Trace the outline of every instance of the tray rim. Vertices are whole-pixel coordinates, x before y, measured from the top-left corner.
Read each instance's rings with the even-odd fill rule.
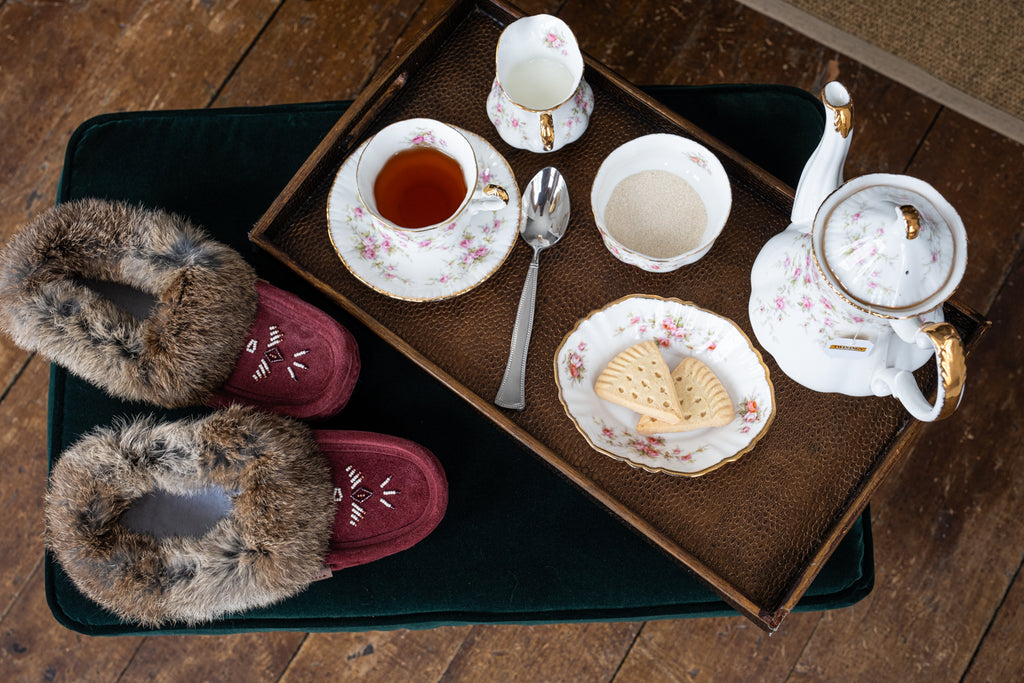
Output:
[[[339,291],[302,267],[291,255],[276,245],[268,234],[281,216],[296,203],[302,204],[311,193],[302,191],[321,181],[318,173],[337,149],[343,159],[410,80],[411,76],[435,50],[435,36],[461,23],[477,10],[502,24],[526,14],[504,0],[455,0],[431,25],[423,29],[405,51],[387,60],[275,199],[249,233],[249,239],[337,303],[360,322],[468,403],[633,529],[699,577],[728,604],[769,634],[777,630],[810,586],[818,572],[863,511],[888,474],[901,463],[925,425],[908,417],[887,446],[875,456],[875,464],[849,493],[849,503],[823,532],[819,545],[790,580],[790,585],[777,605],[761,605],[730,583],[727,579],[612,496],[492,404],[428,359],[423,353]],[[637,106],[642,107],[706,146],[711,147],[727,167],[741,169],[775,194],[761,198],[776,204],[788,214],[794,193],[792,188],[733,149],[653,98],[584,51],[585,68],[622,91]],[[952,300],[946,303],[978,323],[972,335],[963,342],[968,355],[991,323],[974,310]]]

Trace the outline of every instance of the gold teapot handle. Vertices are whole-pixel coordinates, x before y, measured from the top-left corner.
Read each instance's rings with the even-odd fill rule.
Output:
[[[891,395],[898,399],[916,419],[930,421],[948,418],[955,411],[962,396],[965,382],[966,368],[962,342],[954,327],[947,322],[922,324],[917,330],[917,345],[923,347],[930,343],[934,347],[938,377],[938,383],[935,404],[930,403],[922,393],[911,371],[899,368],[885,368],[875,372],[872,384],[874,392],[880,396]]]
[[[554,144],[555,132],[552,113],[548,111],[540,113],[540,131],[541,137],[545,151],[552,151]]]
[[[964,389],[966,368],[962,342],[954,327],[947,322],[925,324],[920,331],[928,337],[935,349],[938,374],[938,393],[936,397],[936,404],[941,398],[942,404],[935,419],[944,419],[952,414],[958,405]]]

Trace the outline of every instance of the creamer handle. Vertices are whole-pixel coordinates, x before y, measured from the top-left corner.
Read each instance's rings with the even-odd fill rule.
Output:
[[[553,120],[553,116],[551,112],[545,111],[540,114],[540,132],[543,145],[545,151],[550,151],[554,149],[555,136],[555,132]]]

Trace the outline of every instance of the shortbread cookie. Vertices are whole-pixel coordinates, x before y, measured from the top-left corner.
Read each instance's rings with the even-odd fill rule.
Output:
[[[683,432],[709,427],[723,426],[731,422],[734,416],[732,402],[725,388],[711,370],[705,364],[693,357],[686,357],[672,372],[672,378],[682,414],[681,420],[675,422],[659,420],[648,414],[642,415],[637,425],[637,431],[642,434],[669,433]]]
[[[611,402],[631,409],[644,415],[653,417],[667,423],[682,421],[683,413],[671,379],[671,374],[654,341],[646,341],[622,351],[607,365],[595,382],[595,393],[600,397]]]

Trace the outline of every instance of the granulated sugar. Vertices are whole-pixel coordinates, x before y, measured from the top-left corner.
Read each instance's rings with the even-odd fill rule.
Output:
[[[706,208],[695,189],[682,178],[666,171],[648,170],[627,177],[618,183],[612,192],[604,212],[605,226],[614,239],[627,248],[653,258],[670,258],[692,250],[699,246],[707,224]]]

